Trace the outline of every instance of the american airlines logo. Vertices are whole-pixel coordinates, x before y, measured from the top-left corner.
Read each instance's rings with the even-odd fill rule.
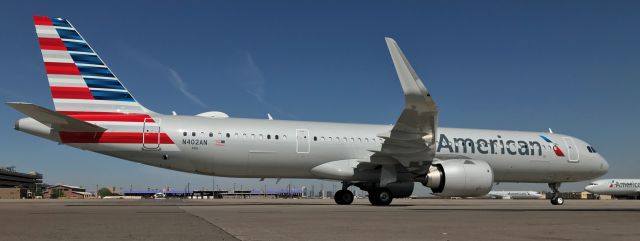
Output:
[[[536,141],[502,139],[499,135],[497,139],[481,139],[461,138],[455,137],[451,139],[444,134],[441,134],[438,142],[437,152],[441,152],[443,149],[447,150],[451,153],[470,153],[491,154],[500,154],[542,156],[542,146],[540,142]],[[541,138],[553,146],[554,153],[558,156],[562,157],[565,155],[556,143],[551,142],[551,140],[541,135]]]
[[[556,156],[563,157],[565,156],[561,149],[559,148],[558,144],[553,142],[548,138],[546,136],[540,135],[540,137],[548,143],[553,145],[553,149]]]
[[[609,188],[640,188],[640,183],[634,182],[622,182],[612,181],[612,182],[609,186]]]

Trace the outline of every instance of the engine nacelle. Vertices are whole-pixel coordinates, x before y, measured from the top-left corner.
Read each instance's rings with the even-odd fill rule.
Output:
[[[493,172],[489,164],[483,161],[475,160],[468,160],[454,159],[432,164],[430,168],[423,185],[429,187],[435,195],[449,197],[466,197],[483,196],[487,194],[491,191],[493,184]]]

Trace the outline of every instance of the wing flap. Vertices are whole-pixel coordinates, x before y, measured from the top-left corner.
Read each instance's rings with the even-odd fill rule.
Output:
[[[9,102],[5,104],[30,117],[43,124],[48,126],[57,131],[86,132],[102,132],[106,130],[105,128],[80,120],[45,108],[34,104],[22,102]]]

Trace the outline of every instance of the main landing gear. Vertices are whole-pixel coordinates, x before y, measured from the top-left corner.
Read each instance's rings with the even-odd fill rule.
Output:
[[[339,205],[349,205],[353,202],[354,198],[354,194],[349,190],[347,189],[343,189],[345,190],[340,190],[335,193],[334,198],[335,202]]]
[[[560,196],[559,188],[561,184],[562,183],[548,183],[549,187],[552,191],[551,204],[554,205],[563,205],[564,203],[564,199],[561,197]]]
[[[390,190],[386,188],[376,188],[369,190],[369,194],[368,197],[371,204],[375,206],[387,206],[392,202],[393,198],[393,196]]]
[[[334,199],[337,204],[340,205],[350,205],[354,200],[354,194],[347,188],[352,184],[347,182],[343,182],[343,186],[341,190],[337,191],[334,195]]]
[[[369,192],[368,198],[371,204],[375,206],[388,206],[392,202],[393,198],[393,194],[390,189],[386,188],[374,187],[375,184],[368,186],[363,186],[362,183],[356,183],[355,185],[360,188]],[[341,190],[337,191],[334,196],[335,202],[339,205],[350,205],[354,200],[354,194],[347,188],[350,186],[355,184],[348,182],[343,182],[343,186]]]

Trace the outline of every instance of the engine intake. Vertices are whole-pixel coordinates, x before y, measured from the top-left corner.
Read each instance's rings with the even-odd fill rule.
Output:
[[[426,186],[430,188],[435,195],[449,197],[468,197],[481,196],[485,195],[491,191],[493,184],[493,172],[489,164],[483,161],[475,160],[468,160],[454,159],[433,164],[430,168],[428,173],[422,183]]]

